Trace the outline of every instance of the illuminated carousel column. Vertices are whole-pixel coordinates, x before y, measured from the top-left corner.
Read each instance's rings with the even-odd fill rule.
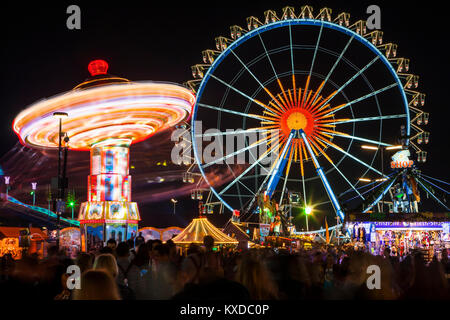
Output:
[[[82,234],[83,250],[94,248],[103,245],[108,239],[114,239],[118,242],[124,241],[136,235],[140,218],[137,203],[131,201],[131,177],[129,174],[129,144],[125,143],[121,145],[93,146],[91,149],[90,174],[88,177],[88,201],[82,204],[80,211],[80,225],[82,229]]]

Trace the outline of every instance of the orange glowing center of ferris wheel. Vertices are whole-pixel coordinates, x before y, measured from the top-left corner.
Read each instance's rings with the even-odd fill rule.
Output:
[[[281,116],[280,121],[280,126],[282,131],[284,135],[288,136],[292,130],[303,130],[307,135],[311,135],[314,130],[314,118],[312,114],[308,111],[302,108],[293,108],[288,110]]]
[[[303,129],[307,126],[307,120],[305,116],[302,112],[293,112],[287,119],[286,121],[289,128],[290,129],[298,130]]]
[[[327,96],[320,95],[325,84],[325,80],[320,84],[316,90],[310,89],[310,76],[307,77],[305,86],[300,88],[296,86],[296,78],[292,74],[292,88],[285,89],[280,79],[276,79],[280,88],[280,93],[274,95],[269,89],[263,88],[271,99],[267,105],[256,99],[256,103],[265,109],[263,115],[260,115],[262,128],[272,132],[267,138],[270,144],[278,138],[278,132],[281,131],[280,142],[278,149],[281,149],[287,142],[292,130],[302,130],[306,136],[301,138],[297,137],[292,140],[293,147],[287,157],[296,161],[298,158],[302,164],[303,159],[308,159],[308,153],[312,152],[317,156],[321,154],[332,163],[332,161],[325,152],[329,145],[337,149],[341,148],[332,142],[334,135],[348,135],[345,133],[334,130],[337,124],[348,121],[350,119],[335,119],[335,113],[347,105],[345,103],[334,107],[330,106],[330,101],[338,92],[336,89]],[[308,141],[311,149],[307,151],[304,139]],[[302,174],[303,176],[303,165],[301,165]],[[275,148],[274,144],[271,148]]]

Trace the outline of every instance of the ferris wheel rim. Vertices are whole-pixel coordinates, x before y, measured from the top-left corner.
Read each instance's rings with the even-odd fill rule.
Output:
[[[337,31],[352,37],[362,44],[376,55],[376,59],[380,59],[392,76],[399,90],[405,111],[406,119],[406,131],[408,138],[410,134],[410,111],[404,88],[399,77],[391,64],[379,49],[361,35],[345,27],[338,24],[322,20],[297,18],[278,21],[266,24],[258,27],[244,34],[233,42],[223,50],[220,54],[211,64],[200,83],[197,93],[197,98],[193,110],[191,120],[191,136],[195,138],[195,121],[197,117],[199,103],[206,85],[210,79],[211,75],[224,59],[236,48],[255,36],[265,32],[271,30],[294,25],[318,26],[325,27],[329,29]],[[194,151],[194,156],[195,160],[198,164],[199,169],[213,193],[231,212],[235,209],[226,201],[222,197],[209,182],[200,161],[197,150],[196,139],[192,138],[192,147]],[[409,145],[409,137],[404,144]]]

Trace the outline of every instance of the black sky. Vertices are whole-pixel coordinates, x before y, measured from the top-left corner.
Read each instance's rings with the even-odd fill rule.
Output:
[[[69,90],[89,76],[86,68],[89,61],[99,58],[107,60],[110,65],[110,73],[134,80],[155,80],[181,83],[191,79],[190,66],[201,62],[201,51],[214,47],[214,37],[221,35],[229,37],[229,26],[236,24],[245,26],[245,18],[254,15],[262,18],[264,10],[273,9],[279,13],[285,5],[295,6],[298,12],[301,5],[310,4],[317,10],[325,6],[333,9],[333,15],[342,11],[351,13],[351,21],[367,18],[366,7],[374,3],[380,6],[382,15],[382,28],[386,40],[397,43],[399,55],[411,58],[411,72],[420,75],[420,91],[427,94],[425,109],[431,114],[428,129],[431,133],[430,142],[425,148],[428,152],[428,161],[422,167],[423,173],[449,181],[448,159],[448,130],[450,113],[448,106],[449,80],[448,39],[446,34],[448,19],[439,1],[428,1],[426,6],[419,6],[410,1],[244,1],[228,1],[163,1],[88,1],[61,2],[55,3],[42,1],[24,4],[18,1],[3,7],[1,20],[1,86],[0,153],[5,154],[16,144],[17,138],[11,128],[14,117],[28,105],[38,100]],[[71,3],[81,6],[82,30],[67,30],[66,25],[66,9]],[[165,202],[155,206],[162,211],[170,211],[170,204]]]

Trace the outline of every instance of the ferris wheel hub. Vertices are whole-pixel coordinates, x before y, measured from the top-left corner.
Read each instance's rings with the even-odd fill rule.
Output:
[[[297,130],[304,129],[306,128],[308,123],[307,119],[303,113],[299,111],[298,111],[291,113],[286,120],[288,128],[291,130]]]
[[[290,132],[293,130],[302,130],[309,136],[313,132],[315,127],[314,123],[315,119],[313,114],[309,111],[302,107],[292,107],[282,114],[279,119],[279,125],[282,131],[285,136],[289,136]]]

